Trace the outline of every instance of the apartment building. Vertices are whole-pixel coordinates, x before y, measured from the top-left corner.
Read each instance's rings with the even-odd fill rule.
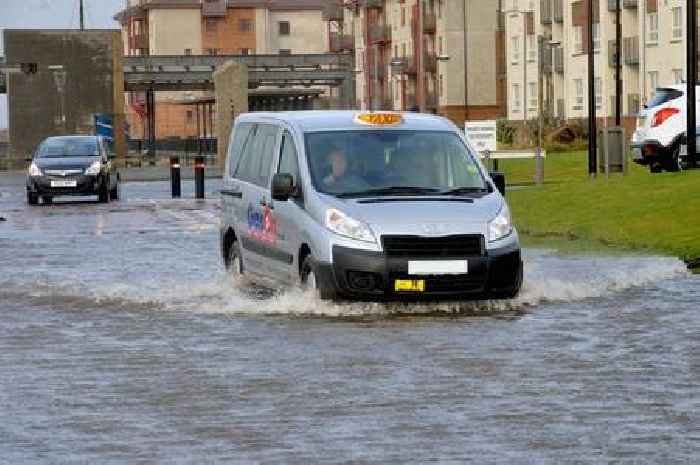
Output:
[[[229,55],[327,53],[329,44],[328,31],[324,17],[327,0],[127,0],[125,9],[115,16],[122,26],[125,55]],[[187,103],[205,97],[204,92],[161,92],[156,95],[156,133],[159,138],[171,136],[192,137],[198,134],[197,110]],[[130,125],[132,138],[143,138],[145,117],[145,94],[134,93],[128,97],[127,121]],[[213,116],[207,114],[206,120],[216,120]]]
[[[542,111],[559,119],[584,118],[588,116],[588,1],[593,1],[593,49],[595,68],[594,91],[597,117],[609,120],[615,117],[616,91],[615,73],[616,33],[616,0],[505,0],[502,6],[506,46],[506,72],[508,85],[507,118],[515,121],[534,118]],[[642,104],[651,97],[656,86],[685,82],[685,35],[686,2],[682,0],[620,0],[621,8],[620,14],[622,31],[621,58],[621,72],[622,88],[621,111],[625,125],[630,131]],[[543,108],[539,109],[538,100],[541,85],[543,97]]]
[[[353,51],[356,59],[356,87],[357,107],[364,109],[419,110],[443,114],[461,125],[465,120],[495,118],[505,114],[505,68],[501,65],[505,51],[503,40],[504,32],[499,22],[500,0],[345,0],[344,15],[339,10],[331,19],[331,49],[335,51]]]

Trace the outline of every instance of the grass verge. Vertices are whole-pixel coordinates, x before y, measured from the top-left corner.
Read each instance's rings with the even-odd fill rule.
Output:
[[[678,256],[692,266],[700,266],[700,170],[677,173],[650,174],[646,169],[631,163],[629,173],[625,176],[617,174],[607,178],[603,175],[592,181],[587,174],[587,152],[564,152],[549,155],[545,163],[545,182],[543,186],[533,186],[534,160],[515,160],[501,161],[500,168],[505,174],[510,187],[508,198],[516,225],[523,234],[538,238],[581,239],[595,242],[616,248],[651,251]]]

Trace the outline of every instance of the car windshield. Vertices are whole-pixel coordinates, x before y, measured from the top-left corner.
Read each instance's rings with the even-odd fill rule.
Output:
[[[52,158],[75,157],[95,157],[100,155],[99,147],[95,138],[89,137],[74,137],[72,138],[56,138],[48,139],[41,144],[38,153],[38,158]]]
[[[313,183],[317,191],[341,197],[358,197],[366,195],[468,195],[486,192],[488,187],[476,161],[461,139],[455,133],[440,131],[374,130],[354,130],[310,133],[306,134],[307,155]]]

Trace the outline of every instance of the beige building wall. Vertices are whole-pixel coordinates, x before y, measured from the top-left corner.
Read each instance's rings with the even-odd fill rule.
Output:
[[[277,54],[281,50],[290,50],[291,54],[310,53],[326,53],[328,49],[328,32],[327,23],[323,21],[321,10],[296,11],[278,10],[272,10],[265,8],[256,8],[256,50],[262,54]],[[280,22],[289,22],[289,35],[280,35]]]
[[[151,9],[149,13],[149,51],[151,55],[184,55],[188,49],[192,55],[202,55],[202,22],[200,9]]]

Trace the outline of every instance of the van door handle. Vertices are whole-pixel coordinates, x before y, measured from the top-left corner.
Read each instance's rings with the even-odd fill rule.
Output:
[[[270,210],[274,210],[274,206],[272,203],[268,203],[265,199],[263,199],[260,201],[260,205],[264,207],[269,207]]]
[[[242,192],[238,191],[222,189],[220,192],[223,195],[225,195],[237,198],[242,198]]]

